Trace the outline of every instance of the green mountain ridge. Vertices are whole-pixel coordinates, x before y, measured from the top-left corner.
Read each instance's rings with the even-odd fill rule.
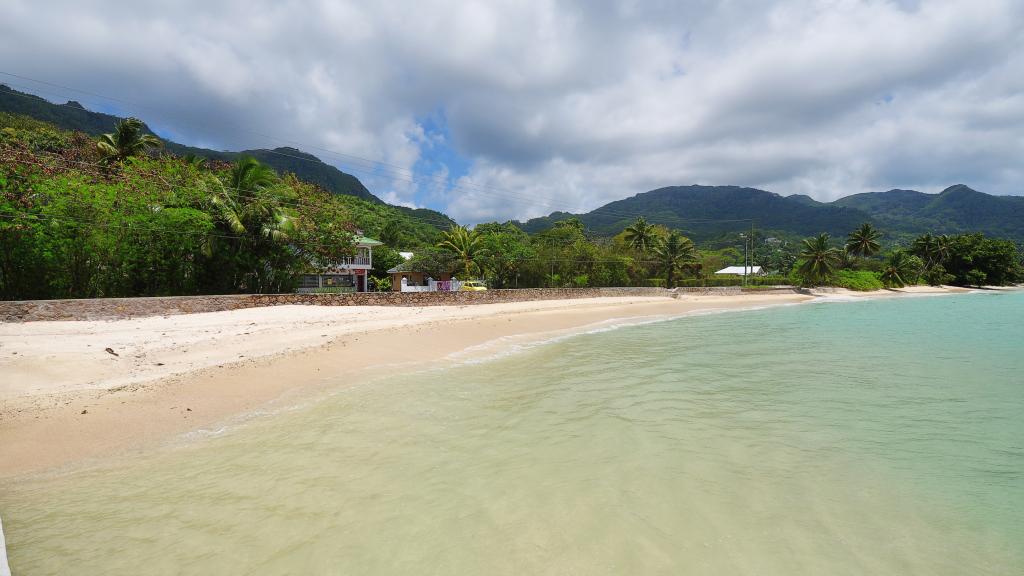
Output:
[[[750,187],[693,185],[664,187],[609,203],[587,213],[554,212],[547,216],[514,223],[531,234],[547,229],[560,221],[577,216],[592,235],[612,237],[639,216],[645,216],[649,221],[680,229],[696,241],[705,242],[730,237],[748,228],[751,218],[762,233],[784,237],[810,236],[824,231],[840,238],[863,222],[872,222],[893,237],[909,236],[928,232],[951,234],[976,231],[1024,242],[1024,197],[989,195],[958,183],[935,195],[903,189],[855,194],[830,202],[822,202],[805,195],[783,195]],[[290,172],[333,193],[351,196],[397,211],[414,220],[445,230],[456,222],[439,211],[388,205],[369,191],[358,178],[322,161],[315,156],[292,147],[235,151],[218,151],[165,141],[165,150],[180,155],[190,154],[215,160],[233,161],[242,155],[250,155],[281,172]],[[43,98],[14,90],[0,83],[0,111],[29,116],[67,130],[75,130],[95,135],[112,131],[120,117],[88,110],[75,100],[56,105]]]
[[[823,231],[840,238],[863,222],[870,222],[896,236],[921,234],[926,232],[951,234],[976,231],[1024,242],[1024,197],[988,195],[958,183],[937,194],[895,189],[885,192],[870,192],[848,196],[832,202],[821,202],[805,195],[784,196],[755,188],[732,186],[676,186],[657,189],[607,204],[587,213],[577,214],[559,212],[518,224],[531,234],[549,228],[557,221],[578,217],[592,234],[613,236],[639,215],[654,223],[680,229],[698,241],[707,241],[720,236],[744,231],[752,218],[756,227],[767,234],[809,236]]]
[[[162,138],[165,150],[181,156],[192,155],[213,160],[234,161],[244,155],[252,156],[281,173],[293,173],[302,180],[319,186],[332,193],[350,195],[376,204],[387,205],[382,200],[370,192],[358,178],[322,161],[318,157],[291,147],[235,151],[219,151],[181,144]],[[0,111],[24,115],[49,123],[66,130],[80,131],[94,136],[113,131],[115,126],[122,118],[112,115],[88,110],[75,100],[62,104],[55,104],[41,97],[21,92],[0,83]],[[389,205],[393,208],[411,217],[431,224],[442,229],[454,224],[454,220],[439,212],[424,208],[418,209]],[[156,135],[147,125],[146,132]]]

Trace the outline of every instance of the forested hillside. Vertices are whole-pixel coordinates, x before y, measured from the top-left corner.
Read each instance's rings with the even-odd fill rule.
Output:
[[[301,272],[351,256],[355,232],[385,238],[393,248],[413,248],[436,243],[439,232],[435,224],[389,206],[323,190],[290,174],[279,174],[255,158],[242,156],[232,163],[154,153],[160,142],[137,125],[135,133],[121,125],[114,134],[96,139],[82,132],[69,132],[27,117],[0,113],[0,298],[49,298],[289,291]],[[387,260],[388,250],[382,250],[382,261]]]
[[[321,161],[316,156],[288,147],[248,150],[238,152],[213,150],[188,146],[165,140],[163,150],[181,156],[192,155],[212,160],[232,162],[243,156],[251,156],[272,167],[280,173],[295,173],[301,180],[318,185],[332,193],[349,195],[373,202],[383,204],[381,200],[372,194],[357,178]],[[80,131],[93,136],[112,132],[121,118],[111,115],[87,110],[77,103],[55,104],[39,97],[14,90],[0,84],[0,111],[32,117],[68,131]],[[149,128],[145,127],[144,132],[153,134]]]
[[[906,190],[858,194],[827,203],[819,202],[807,196],[784,196],[758,189],[729,186],[682,186],[662,188],[610,203],[585,214],[555,213],[547,217],[532,219],[521,225],[525,230],[534,232],[548,228],[555,222],[577,216],[589,230],[602,235],[614,235],[633,218],[642,215],[652,222],[682,229],[698,242],[713,241],[720,236],[740,233],[751,218],[765,234],[787,237],[807,236],[821,230],[837,236],[860,222],[871,222],[887,229],[891,239],[897,237],[907,238],[928,232],[952,234],[979,231],[987,234],[1024,241],[1024,197],[988,195],[958,184],[938,194],[927,194]]]

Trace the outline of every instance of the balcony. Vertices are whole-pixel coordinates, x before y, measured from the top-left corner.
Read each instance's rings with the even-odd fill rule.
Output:
[[[341,259],[339,262],[339,266],[360,265],[372,266],[372,260],[369,256],[365,255],[358,255],[354,257]]]

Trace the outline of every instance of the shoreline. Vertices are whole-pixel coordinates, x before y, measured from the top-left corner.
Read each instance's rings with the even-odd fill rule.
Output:
[[[276,404],[293,404],[306,397],[372,379],[385,385],[388,375],[450,362],[482,348],[507,348],[511,339],[529,343],[576,334],[612,321],[622,324],[673,318],[701,312],[753,309],[836,298],[853,299],[970,292],[966,289],[916,287],[862,294],[845,290],[799,294],[682,295],[678,297],[615,297],[473,305],[395,308],[287,306],[109,321],[55,321],[0,325],[0,371],[7,375],[0,387],[0,479],[70,468],[135,450],[145,449],[188,433],[205,429]]]

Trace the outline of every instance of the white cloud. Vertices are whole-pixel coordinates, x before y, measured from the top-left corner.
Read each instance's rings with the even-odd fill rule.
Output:
[[[358,175],[377,195],[408,205],[441,199],[452,216],[464,221],[533,216],[556,210],[584,210],[658,186],[693,183],[747,185],[827,199],[867,190],[900,187],[934,191],[959,181],[991,193],[1020,193],[1024,147],[1024,5],[1013,0],[842,0],[650,2],[558,1],[279,2],[259,1],[150,3],[85,1],[40,3],[14,0],[0,23],[0,69],[125,99],[153,124],[171,127],[182,140],[224,148],[295,145]],[[436,143],[416,121],[438,111],[449,121],[449,144],[471,162],[470,173],[455,190],[435,191],[432,172],[411,183],[409,173]],[[64,97],[94,104],[87,95],[64,93]],[[14,87],[35,87],[9,78]]]

